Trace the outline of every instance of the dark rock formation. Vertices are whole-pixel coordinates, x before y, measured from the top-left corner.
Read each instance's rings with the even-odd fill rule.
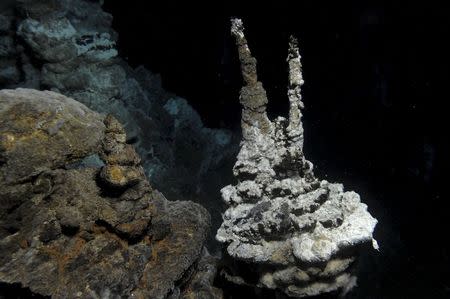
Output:
[[[185,286],[194,274],[194,281],[201,281],[204,270],[196,274],[197,264],[202,265],[202,249],[211,222],[207,211],[198,204],[185,201],[167,201],[162,194],[152,188],[146,178],[138,156],[131,145],[127,144],[124,129],[116,119],[110,115],[105,118],[78,102],[59,94],[48,91],[44,92],[26,89],[0,91],[0,280],[3,285],[16,285],[29,289],[32,293],[55,298],[165,298],[178,290],[185,293]],[[206,286],[199,284],[192,284],[189,290],[195,293],[203,290]]]
[[[224,297],[221,289],[212,286],[216,277],[219,261],[217,257],[210,255],[206,248],[204,248],[202,256],[197,266],[196,272],[186,286],[184,290],[181,294],[180,298],[185,299],[220,299]]]
[[[23,87],[56,91],[79,101],[95,111],[114,115],[124,126],[129,142],[133,144],[141,158],[144,171],[154,185],[170,199],[193,200],[202,204],[218,219],[214,226],[220,226],[220,214],[223,210],[218,194],[221,186],[229,183],[232,178],[229,170],[233,164],[238,142],[229,131],[205,128],[199,116],[185,100],[167,92],[162,88],[160,77],[141,67],[132,70],[119,56],[116,47],[117,35],[111,28],[112,16],[101,9],[101,1],[77,0],[47,0],[41,1],[21,0],[2,3],[0,14],[0,88],[10,88]]]
[[[234,260],[225,276],[230,281],[237,284],[279,290],[292,297],[305,297],[338,290],[346,292],[356,284],[353,268],[361,249],[368,246],[378,247],[372,236],[377,221],[368,213],[366,204],[361,203],[358,193],[344,191],[343,185],[320,180],[314,176],[312,163],[306,160],[303,151],[303,130],[301,120],[302,104],[300,90],[303,84],[299,51],[296,40],[291,38],[288,57],[289,69],[289,82],[288,95],[290,103],[289,119],[279,117],[272,122],[266,115],[267,96],[256,75],[256,61],[251,54],[244,36],[242,21],[235,18],[232,22],[232,33],[236,38],[245,86],[241,89],[240,99],[243,107],[242,120],[243,141],[233,171],[238,183],[222,188],[222,197],[229,206],[223,217],[224,221],[216,236],[217,240],[226,245],[226,254]]]

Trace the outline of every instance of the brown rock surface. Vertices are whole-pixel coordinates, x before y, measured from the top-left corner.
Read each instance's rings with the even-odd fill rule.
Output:
[[[105,118],[76,101],[56,93],[22,89],[0,91],[0,253],[0,282],[4,284],[18,284],[34,293],[55,298],[86,298],[109,297],[164,298],[194,273],[208,231],[210,219],[205,209],[191,202],[168,202],[161,193],[151,188],[143,173],[139,158],[131,146],[125,143],[123,127],[111,115]]]

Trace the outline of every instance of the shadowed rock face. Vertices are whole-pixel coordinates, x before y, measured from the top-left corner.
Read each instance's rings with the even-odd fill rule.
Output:
[[[168,202],[162,194],[152,188],[146,178],[139,159],[132,146],[126,143],[126,135],[120,123],[111,116],[103,117],[80,103],[57,93],[22,89],[0,91],[0,253],[0,282],[8,284],[19,284],[37,294],[59,298],[86,298],[109,297],[164,298],[176,289],[184,292],[185,284],[196,270],[196,262],[200,258],[210,223],[209,215],[203,207],[191,202]],[[190,292],[196,292],[195,287],[190,287]]]
[[[314,176],[312,163],[305,159],[303,152],[303,130],[301,122],[301,88],[303,84],[299,51],[296,40],[291,38],[288,57],[289,69],[289,79],[288,96],[290,103],[289,119],[279,117],[272,122],[267,118],[266,111],[267,98],[261,83],[256,80],[256,60],[252,57],[244,36],[242,21],[235,18],[232,22],[232,33],[236,38],[245,86],[241,89],[240,99],[243,107],[242,120],[243,141],[233,171],[238,183],[222,188],[222,197],[229,206],[223,217],[224,222],[216,234],[216,239],[226,245],[226,254],[234,259],[225,277],[233,283],[280,290],[289,296],[298,297],[311,296],[340,289],[345,293],[355,285],[356,279],[353,274],[353,268],[359,251],[368,244],[378,248],[372,236],[377,221],[367,211],[367,206],[361,202],[358,193],[345,191],[342,185],[319,180]]]

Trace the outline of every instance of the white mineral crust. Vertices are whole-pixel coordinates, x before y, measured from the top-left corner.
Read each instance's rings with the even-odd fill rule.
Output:
[[[356,278],[353,273],[353,265],[364,245],[368,244],[378,249],[377,244],[372,235],[377,222],[369,213],[365,204],[361,203],[359,195],[353,191],[345,192],[342,184],[331,183],[314,177],[312,163],[306,160],[303,153],[303,130],[301,120],[303,104],[301,100],[300,88],[303,83],[299,53],[296,40],[291,38],[288,58],[289,70],[289,83],[288,96],[290,103],[289,120],[279,117],[268,125],[263,122],[247,120],[252,116],[266,120],[265,104],[257,110],[250,109],[254,103],[267,103],[267,99],[261,98],[261,83],[256,81],[256,63],[251,56],[243,31],[242,21],[233,19],[232,32],[238,41],[241,63],[254,62],[254,69],[242,66],[243,75],[249,78],[241,93],[241,102],[243,106],[243,120],[242,125],[244,138],[233,171],[238,183],[224,187],[221,191],[223,199],[229,206],[223,217],[223,223],[216,235],[217,240],[225,244],[229,255],[238,261],[255,264],[260,275],[259,281],[255,286],[281,290],[290,296],[299,297],[310,296],[341,289],[344,293],[356,285]],[[233,281],[247,282],[244,275],[240,277],[234,274]],[[258,91],[252,92],[252,88]]]

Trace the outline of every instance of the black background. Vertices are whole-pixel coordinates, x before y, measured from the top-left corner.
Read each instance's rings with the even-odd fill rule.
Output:
[[[246,6],[231,3],[187,4],[182,5],[167,1],[164,7],[157,7],[149,1],[106,1],[104,8],[114,15],[114,28],[119,34],[120,53],[133,67],[143,63],[148,69],[161,74],[165,88],[187,99],[199,113],[207,126],[228,128],[238,132],[240,123],[239,90],[242,84],[236,50],[229,32],[229,17],[236,16],[243,18],[251,50],[258,61],[259,77],[268,92],[270,116],[287,114],[288,101],[286,95],[287,73],[286,57],[288,36],[292,33],[299,38],[305,83],[303,90],[304,103],[305,153],[315,165],[316,173],[321,178],[344,183],[347,190],[356,190],[369,206],[369,210],[379,221],[375,234],[382,251],[366,259],[358,290],[349,296],[357,298],[449,298],[450,294],[448,244],[449,240],[447,198],[445,175],[448,165],[448,131],[449,111],[445,108],[449,99],[450,48],[447,44],[450,34],[450,11],[438,3],[402,4],[331,4],[320,1],[300,2],[294,6],[288,2],[278,1],[274,4]]]

